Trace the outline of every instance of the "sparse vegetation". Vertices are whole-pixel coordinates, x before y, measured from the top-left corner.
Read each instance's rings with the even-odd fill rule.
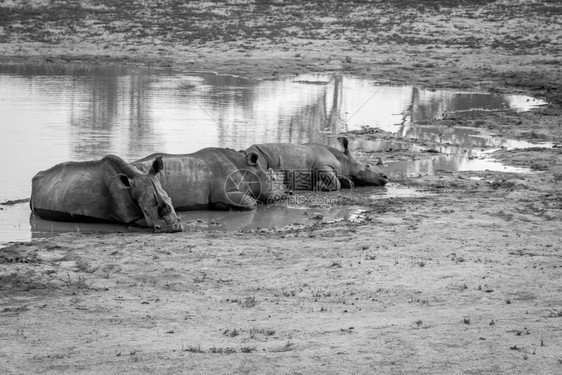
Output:
[[[200,373],[220,372],[355,373],[367,372],[506,373],[560,372],[560,352],[559,258],[562,197],[560,192],[562,80],[558,23],[562,9],[560,1],[425,0],[321,1],[271,0],[209,1],[201,2],[138,0],[127,2],[108,1],[33,0],[0,3],[0,39],[3,61],[74,69],[74,63],[87,62],[84,75],[66,84],[82,86],[88,70],[107,63],[172,68],[176,71],[214,71],[265,80],[327,71],[367,77],[375,82],[365,92],[382,83],[428,88],[529,95],[549,101],[546,107],[530,112],[502,111],[450,112],[420,128],[462,129],[478,148],[487,148],[468,129],[478,129],[494,134],[493,141],[511,139],[520,141],[492,155],[510,165],[532,168],[533,173],[515,174],[505,170],[476,172],[436,169],[449,168],[448,159],[430,166],[425,158],[441,157],[440,153],[411,151],[413,146],[438,151],[440,146],[456,150],[450,159],[471,151],[425,138],[426,133],[393,134],[375,128],[368,118],[334,119],[329,111],[337,90],[321,93],[321,87],[309,87],[323,99],[311,112],[361,145],[353,155],[375,165],[380,145],[389,172],[393,163],[415,162],[416,170],[392,174],[387,190],[406,186],[425,192],[421,198],[370,196],[368,188],[355,195],[347,190],[334,194],[339,205],[365,205],[369,220],[359,223],[311,221],[307,225],[226,233],[191,231],[168,236],[135,233],[79,234],[12,244],[0,249],[0,337],[0,372],[15,373],[141,372]],[[132,111],[131,116],[142,117],[143,129],[129,127],[125,117],[122,130],[134,138],[160,129],[150,128],[151,115],[173,114],[157,98],[147,97],[144,88],[154,83],[148,79],[131,91],[107,92],[97,86],[91,103],[77,97],[71,117],[78,124],[92,105],[113,110],[108,97],[126,95],[136,107],[148,100],[152,112]],[[247,85],[218,74],[233,97],[249,106]],[[292,114],[290,101],[304,99],[282,92],[285,116],[308,116],[309,112]],[[556,147],[521,149],[520,142],[549,141]],[[401,128],[407,133],[416,119],[413,112],[403,114]],[[309,136],[296,126],[286,138],[297,143]],[[236,130],[236,112],[221,121],[228,131]],[[178,100],[192,89],[189,84],[169,81],[178,86]],[[374,95],[368,106],[385,105],[385,99]],[[218,95],[208,107],[223,105]],[[386,147],[387,143],[404,145],[405,149]],[[56,115],[55,107],[44,118]]]
[[[200,354],[221,354],[228,355],[238,353],[253,353],[256,349],[255,347],[247,346],[243,346],[238,349],[231,347],[219,347],[213,346],[206,350],[202,349],[200,345],[194,346],[190,345],[185,347],[182,346],[182,352],[186,352]]]
[[[74,288],[82,290],[88,290],[92,287],[91,286],[87,281],[87,279],[82,275],[78,275],[76,276],[76,280],[72,280],[72,278],[68,272],[67,274],[67,278],[66,283],[67,287],[72,288]]]
[[[183,352],[198,353],[204,353],[205,351],[201,349],[201,346],[199,345],[195,346],[191,345],[189,345],[185,347],[182,346],[182,350]]]
[[[247,308],[251,308],[256,306],[258,302],[254,296],[250,296],[240,299],[236,298],[231,301],[238,304],[242,307]]]

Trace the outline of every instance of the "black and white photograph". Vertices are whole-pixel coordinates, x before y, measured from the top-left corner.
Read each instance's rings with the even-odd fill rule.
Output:
[[[0,374],[429,374],[562,374],[562,0],[0,0]]]

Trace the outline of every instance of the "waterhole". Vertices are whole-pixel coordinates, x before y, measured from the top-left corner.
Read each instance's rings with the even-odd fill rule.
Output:
[[[434,91],[422,90],[412,86],[385,86],[366,79],[339,74],[310,74],[285,77],[274,80],[256,80],[210,73],[188,73],[165,70],[116,66],[64,65],[49,64],[39,65],[12,64],[0,66],[0,121],[2,132],[0,154],[4,170],[0,177],[0,202],[29,197],[32,177],[39,171],[64,161],[98,159],[108,154],[116,154],[131,161],[155,152],[188,153],[209,146],[243,149],[254,143],[269,142],[314,142],[337,145],[336,136],[345,131],[373,127],[405,136],[426,139],[440,137],[445,142],[453,140],[464,148],[462,152],[448,152],[429,161],[407,161],[393,163],[387,168],[407,174],[429,173],[444,166],[449,170],[506,168],[465,149],[501,147],[506,145],[490,137],[468,133],[474,130],[448,128],[446,132],[438,128],[416,126],[416,122],[441,118],[446,114],[476,110],[494,111],[507,110],[525,111],[546,103],[526,96],[462,92],[443,90]],[[32,231],[27,203],[0,207],[0,242],[30,239]],[[267,208],[255,213],[249,227],[279,226],[287,221],[304,221],[296,207],[275,209]],[[235,227],[224,224],[233,213],[199,213],[188,213],[194,217],[195,225],[215,220],[229,230]],[[382,150],[400,145],[364,141],[352,146],[366,150]],[[76,226],[55,228],[60,223],[47,222],[54,227],[33,233],[81,230],[87,230]],[[389,186],[378,190],[375,195],[391,196],[401,190]],[[344,210],[335,216],[345,218],[353,214]],[[296,210],[293,216],[281,210]],[[268,216],[280,218],[271,220]]]

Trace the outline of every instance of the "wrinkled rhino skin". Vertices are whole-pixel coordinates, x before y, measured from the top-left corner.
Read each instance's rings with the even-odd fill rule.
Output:
[[[276,143],[254,144],[245,151],[258,153],[264,168],[271,168],[276,171],[282,171],[285,175],[285,185],[294,190],[318,190],[325,191],[338,190],[343,187],[364,186],[383,186],[388,182],[388,178],[377,168],[370,165],[361,163],[355,160],[348,149],[349,142],[344,136],[337,139],[344,150],[342,151],[330,146],[313,143],[302,144]]]
[[[273,196],[278,195],[271,188],[271,181],[272,175],[258,163],[259,154],[225,148],[208,147],[190,154],[169,154],[157,153],[131,163],[144,172],[149,169],[150,160],[160,156],[166,164],[159,178],[162,185],[169,195],[176,210],[181,211],[206,209],[233,210],[251,210],[255,208],[258,201],[271,202]]]
[[[114,222],[151,227],[156,232],[177,232],[183,229],[169,197],[162,188],[156,176],[164,166],[161,159],[151,160],[149,173],[143,173],[117,156],[109,155],[100,160],[81,162],[64,162],[36,174],[32,180],[32,192],[30,204],[32,212],[45,220],[79,222]]]

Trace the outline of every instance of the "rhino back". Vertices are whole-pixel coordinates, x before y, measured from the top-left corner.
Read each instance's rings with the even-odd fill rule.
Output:
[[[83,219],[91,218],[95,220],[111,220],[111,214],[108,210],[110,193],[107,187],[100,163],[94,162],[68,162],[59,164],[34,176],[32,182],[31,206],[33,211],[46,219],[56,220]]]
[[[352,160],[350,156],[342,151],[338,149],[331,146],[313,143],[307,143],[306,146],[310,147],[315,153],[329,164],[338,175],[339,176],[350,177]]]
[[[287,143],[266,143],[253,145],[246,151],[255,151],[266,161],[267,165],[266,167],[276,170],[281,170],[285,171],[294,170],[309,170],[314,168],[318,161],[318,156],[311,148],[306,145]]]
[[[388,177],[384,175],[383,171],[379,168],[367,165],[355,159],[347,149],[345,152],[330,146],[315,144],[308,144],[320,152],[323,150],[330,153],[334,158],[338,160],[337,164],[338,168],[336,169],[338,176],[350,179],[358,186],[384,186],[388,181]]]
[[[212,186],[213,174],[206,161],[194,156],[191,154],[175,155],[169,154],[156,154],[132,163],[134,165],[142,171],[147,173],[150,169],[154,158],[161,155],[164,165],[158,176],[162,186],[170,198],[174,207],[177,211],[199,209],[203,209],[207,207],[209,194]]]
[[[231,174],[236,173],[246,167],[243,156],[237,151],[230,149],[209,147],[190,154],[155,154],[131,163],[143,171],[148,172],[155,157],[161,156],[165,167],[158,175],[163,188],[171,198],[174,208],[179,211],[206,209],[211,208],[214,197],[222,195],[225,189],[225,182]]]

